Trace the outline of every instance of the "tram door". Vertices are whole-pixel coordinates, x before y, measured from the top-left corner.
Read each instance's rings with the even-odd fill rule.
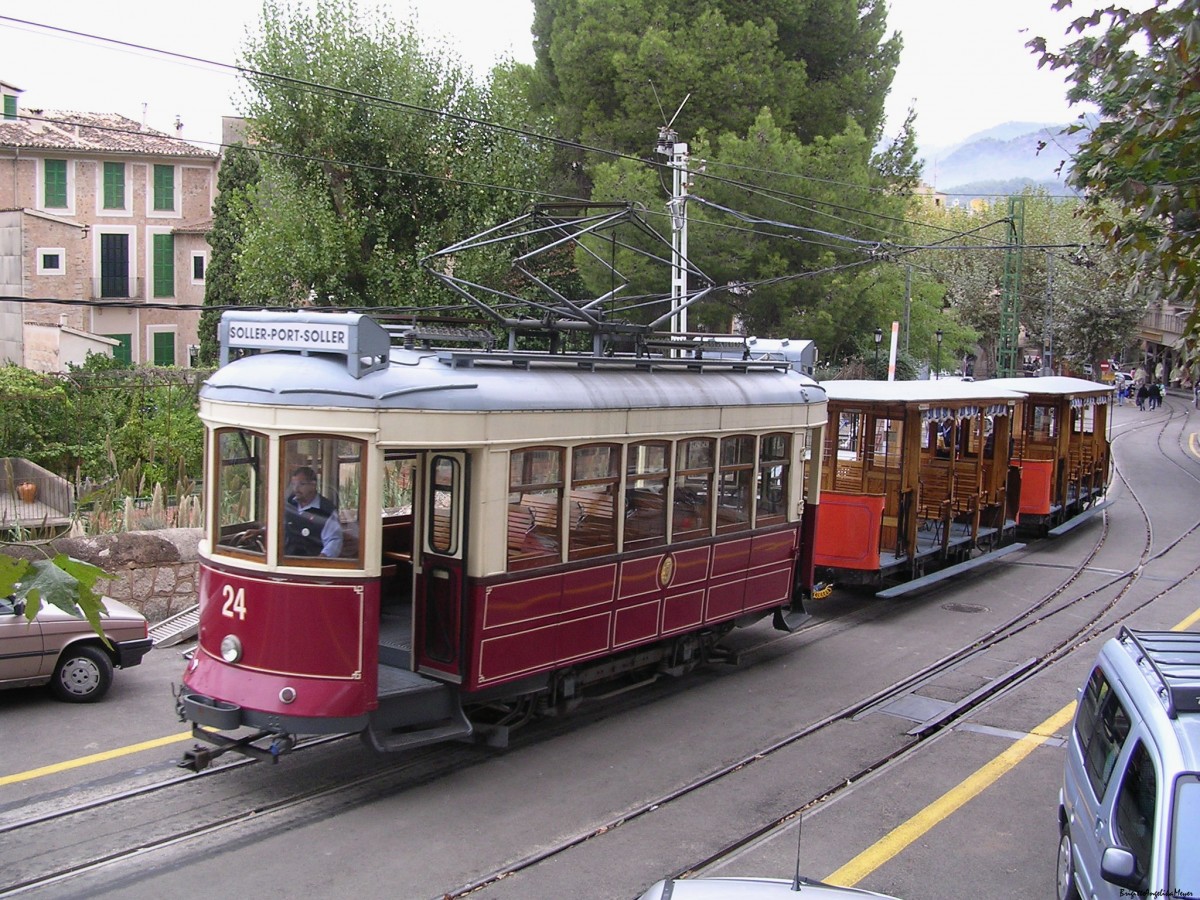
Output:
[[[414,647],[418,669],[458,682],[462,678],[463,655],[465,542],[467,521],[468,477],[468,461],[466,453],[437,451],[425,455],[422,483],[423,498],[421,548],[421,562],[417,578]]]

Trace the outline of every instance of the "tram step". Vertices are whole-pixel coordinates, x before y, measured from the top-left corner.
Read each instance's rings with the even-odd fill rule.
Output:
[[[425,685],[410,684],[402,691],[380,696],[378,708],[371,714],[368,727],[363,733],[363,741],[378,753],[388,753],[443,741],[471,737],[474,728],[462,710],[455,691],[451,686],[421,678]]]

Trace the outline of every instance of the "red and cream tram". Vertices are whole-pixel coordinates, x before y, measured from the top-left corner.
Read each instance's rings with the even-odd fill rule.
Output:
[[[390,751],[483,732],[500,741],[509,721],[580,699],[593,681],[646,670],[677,674],[698,663],[728,629],[772,614],[778,628],[795,628],[812,584],[812,559],[826,403],[823,388],[785,363],[418,349],[392,346],[388,332],[367,316],[345,313],[233,312],[221,319],[222,365],[201,390],[200,411],[207,430],[207,534],[201,546],[199,643],[186,668],[179,712],[214,749],[192,751],[189,762],[198,768],[228,748],[263,757],[288,750],[297,734],[360,732],[377,751]]]
[[[1115,386],[1072,377],[1049,376],[1032,378],[995,379],[990,383],[1026,394],[1014,435],[1013,464],[1021,469],[1021,497],[1018,522],[1022,529],[1042,534],[1058,534],[1068,530],[1106,506],[1105,498],[1110,478],[1110,405]]]
[[[913,587],[1009,552],[1016,530],[1016,498],[1010,487],[1010,436],[1015,413],[1024,395],[990,381],[823,381],[831,426],[827,431],[822,480],[822,519],[813,555],[818,577],[844,585],[893,586],[883,593],[891,596]]]

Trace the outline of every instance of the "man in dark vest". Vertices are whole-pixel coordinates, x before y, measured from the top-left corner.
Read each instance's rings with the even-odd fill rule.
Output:
[[[318,493],[315,471],[310,466],[301,466],[292,470],[290,492],[285,500],[284,554],[292,556],[321,556],[335,558],[342,554],[343,534],[334,504]]]

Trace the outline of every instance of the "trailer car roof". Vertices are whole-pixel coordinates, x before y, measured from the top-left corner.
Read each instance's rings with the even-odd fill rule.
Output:
[[[1094,394],[1112,393],[1116,388],[1115,384],[1111,385],[1084,379],[1065,376],[1037,376],[1035,377],[1017,377],[992,379],[987,382],[1032,395],[1042,395],[1046,394],[1063,395]]]
[[[830,401],[848,401],[953,405],[958,402],[965,404],[977,404],[982,401],[1023,400],[1023,394],[993,381],[929,380],[897,381],[865,380],[831,380],[820,383],[826,390]]]

